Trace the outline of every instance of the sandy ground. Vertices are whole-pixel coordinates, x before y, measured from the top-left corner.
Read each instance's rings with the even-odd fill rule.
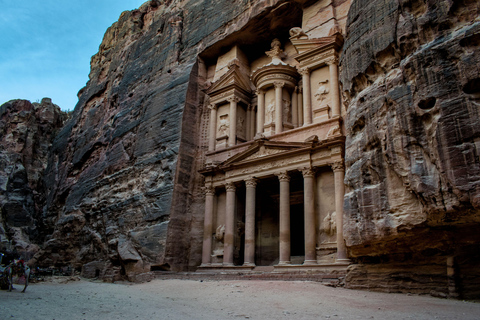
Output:
[[[20,293],[24,286],[16,285],[14,292],[0,291],[0,319],[54,319],[58,320],[93,319],[260,319],[417,319],[480,319],[480,303],[449,300],[424,296],[401,294],[388,294],[327,287],[319,283],[312,282],[268,281],[253,280],[249,281],[204,281],[182,280],[156,280],[142,284],[112,284],[80,280],[62,284],[58,281],[33,284],[28,287],[25,294]]]

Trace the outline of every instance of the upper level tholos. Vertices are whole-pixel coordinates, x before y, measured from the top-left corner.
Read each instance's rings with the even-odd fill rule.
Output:
[[[224,161],[225,157],[218,154],[223,150],[237,146],[257,138],[266,137],[271,140],[288,141],[303,141],[314,134],[321,140],[328,136],[341,134],[341,104],[338,80],[338,55],[343,43],[343,37],[337,29],[332,29],[330,35],[318,38],[309,38],[301,28],[291,28],[289,42],[283,44],[277,39],[272,40],[270,50],[251,62],[238,45],[232,46],[229,51],[219,56],[216,64],[209,66],[207,77],[211,84],[207,91],[210,111],[208,158],[214,162]]]

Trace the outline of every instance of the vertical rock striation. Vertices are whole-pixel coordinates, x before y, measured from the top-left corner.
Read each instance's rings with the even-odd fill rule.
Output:
[[[478,227],[480,222],[480,112],[480,5],[478,1],[354,0],[349,13],[347,34],[341,63],[342,67],[341,78],[347,107],[346,174],[345,181],[348,189],[345,198],[345,235],[350,254],[362,264],[351,268],[347,281],[350,287],[400,291],[436,292],[442,295],[478,296],[480,255]]]
[[[184,270],[198,265],[200,261],[203,199],[196,199],[200,193],[200,178],[197,172],[199,148],[207,148],[200,143],[201,134],[200,121],[204,98],[205,67],[199,55],[202,51],[216,44],[219,51],[223,40],[244,28],[252,18],[265,17],[264,29],[276,15],[268,15],[280,1],[236,1],[234,5],[228,0],[212,1],[208,0],[160,1],[153,0],[147,2],[137,10],[122,13],[118,21],[108,29],[97,54],[92,57],[90,79],[85,88],[81,89],[72,120],[60,133],[55,141],[49,161],[45,184],[49,187],[44,224],[52,226],[45,241],[45,249],[35,257],[39,265],[69,265],[81,270],[85,276],[115,280],[125,275],[132,281],[144,280],[150,270]],[[196,249],[191,251],[192,242]]]
[[[15,250],[25,259],[31,258],[38,250],[37,242],[42,238],[44,227],[41,222],[42,208],[45,201],[44,185],[42,180],[52,142],[56,134],[63,125],[67,118],[66,114],[48,98],[44,98],[40,103],[31,103],[26,100],[12,100],[0,106],[0,250]]]

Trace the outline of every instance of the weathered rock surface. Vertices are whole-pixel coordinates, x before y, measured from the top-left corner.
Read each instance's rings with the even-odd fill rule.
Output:
[[[347,193],[345,197],[345,235],[350,254],[363,264],[354,269],[347,280],[351,287],[406,291],[409,283],[415,283],[419,292],[451,290],[442,294],[472,296],[479,295],[480,236],[478,230],[480,223],[480,116],[480,5],[478,1],[354,0],[350,9],[343,55],[341,79],[347,103],[346,177]],[[437,283],[422,287],[421,282],[427,282],[431,275]]]
[[[200,122],[204,92],[204,64],[199,56],[204,50],[217,51],[239,39],[248,44],[252,34],[259,35],[256,41],[262,41],[262,32],[279,26],[282,19],[292,14],[292,3],[273,11],[281,1],[235,1],[190,1],[149,1],[137,10],[126,12],[108,29],[98,52],[91,60],[90,82],[79,93],[79,101],[73,113],[73,118],[57,137],[50,158],[45,183],[49,187],[44,224],[52,226],[43,251],[35,257],[41,265],[71,265],[79,270],[83,266],[84,275],[115,279],[123,275],[134,281],[138,279],[136,275],[159,269],[185,270],[199,265],[201,256],[203,201],[191,195],[199,194],[201,178],[196,172],[201,159],[197,159],[201,138]],[[281,32],[287,36],[290,25],[286,25]]]
[[[48,98],[44,98],[40,103],[31,103],[26,100],[12,100],[0,106],[0,250],[15,250],[25,259],[32,257],[38,250],[37,242],[42,238],[43,233],[41,221],[42,209],[45,199],[43,176],[52,142],[55,135],[63,125],[68,116]]]

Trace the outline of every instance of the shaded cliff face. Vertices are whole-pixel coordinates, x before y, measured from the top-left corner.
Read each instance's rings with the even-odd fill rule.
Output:
[[[98,53],[92,58],[90,81],[79,93],[79,100],[72,119],[55,140],[45,180],[48,190],[45,224],[52,226],[45,243],[45,250],[35,258],[40,265],[69,265],[82,270],[85,276],[98,276],[108,279],[117,279],[125,274],[131,280],[141,280],[149,270],[162,269],[182,270],[200,263],[202,233],[203,199],[197,199],[191,194],[200,194],[200,180],[196,165],[202,161],[196,157],[199,150],[202,129],[199,124],[202,111],[205,67],[199,55],[206,49],[219,50],[236,39],[235,33],[244,29],[247,36],[268,30],[271,25],[278,25],[278,14],[288,15],[288,5],[272,13],[279,1],[236,1],[234,6],[230,1],[149,1],[137,10],[123,13],[106,33]],[[253,30],[249,23],[254,19],[264,21],[258,30]]]
[[[456,295],[462,286],[465,293],[478,286],[480,276],[474,267],[479,264],[479,235],[477,231],[480,221],[480,119],[479,115],[480,97],[480,5],[478,1],[356,0],[351,5],[342,61],[341,79],[347,103],[346,179],[347,191],[345,198],[345,235],[350,254],[362,262],[404,263],[400,268],[370,267],[357,270],[357,282],[351,277],[352,286],[378,288],[378,282],[391,279],[396,290],[406,289],[409,282],[421,281],[422,276],[434,275],[428,285],[418,283],[418,291],[436,290],[445,283],[447,268],[464,279],[453,279],[448,294]],[[377,285],[364,279],[367,272],[376,273]],[[409,278],[414,265],[418,266],[415,276]],[[475,280],[466,280],[469,275]]]
[[[31,103],[26,100],[12,100],[0,106],[0,250],[16,251],[24,259],[29,259],[39,250],[37,245],[43,234],[43,227],[41,223],[42,208],[45,201],[44,185],[42,180],[52,142],[55,135],[62,127],[67,116],[58,106],[53,104],[49,98],[44,98],[41,103]]]

